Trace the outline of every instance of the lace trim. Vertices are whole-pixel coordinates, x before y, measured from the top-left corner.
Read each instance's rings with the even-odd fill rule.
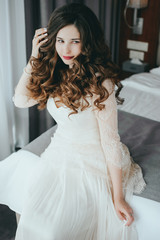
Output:
[[[142,170],[141,169],[139,165],[135,163],[130,155],[128,148],[123,144],[121,144],[122,158],[122,183],[124,195],[127,201],[128,200],[129,202],[131,195],[132,197],[133,193],[140,194],[143,192],[146,186],[146,184],[143,178]],[[109,185],[112,190],[113,188],[112,183],[110,175],[109,176]]]
[[[130,194],[133,194],[133,192],[139,194],[143,191],[146,185],[145,180],[144,182],[142,171],[139,165],[135,163],[130,155],[128,148],[123,144],[122,147],[123,154],[123,158],[122,163],[123,163],[122,172],[123,180],[122,182],[124,191],[126,192],[130,192]]]
[[[132,159],[131,166],[130,176],[130,180],[128,184],[127,188],[131,188],[129,187],[133,186],[133,192],[139,194],[143,192],[146,186],[146,184],[143,178],[142,170],[141,169],[139,165],[132,161],[134,160],[131,158]]]

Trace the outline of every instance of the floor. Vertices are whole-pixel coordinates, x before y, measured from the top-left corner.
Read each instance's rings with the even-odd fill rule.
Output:
[[[17,225],[16,224],[16,220],[15,213],[8,208],[7,206],[3,205],[0,204],[0,240],[14,240],[14,238],[16,230]]]

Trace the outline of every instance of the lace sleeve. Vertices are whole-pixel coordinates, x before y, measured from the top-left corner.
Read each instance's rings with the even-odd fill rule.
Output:
[[[103,110],[99,110],[97,109],[94,111],[95,113],[99,128],[101,141],[102,149],[103,149],[106,160],[119,168],[122,168],[122,155],[120,138],[118,132],[117,109],[117,105],[115,97],[115,92],[113,89],[113,85],[111,81],[110,80],[106,80],[104,85],[107,89],[109,91],[110,95],[107,100],[103,102],[105,104],[105,108]]]
[[[33,99],[29,97],[28,91],[26,87],[26,86],[28,82],[29,77],[31,76],[29,72],[28,74],[25,67],[23,70],[23,73],[16,88],[15,89],[15,93],[12,99],[16,107],[23,108],[27,108],[32,106],[38,103],[37,102]]]

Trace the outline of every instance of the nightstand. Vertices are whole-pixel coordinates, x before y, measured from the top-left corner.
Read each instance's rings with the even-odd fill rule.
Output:
[[[133,63],[129,60],[125,61],[122,63],[122,70],[127,72],[136,73],[146,72],[149,71],[149,64],[144,62],[141,64],[137,64]]]

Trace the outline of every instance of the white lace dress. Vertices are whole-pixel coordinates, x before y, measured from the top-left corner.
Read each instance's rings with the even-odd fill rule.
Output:
[[[93,111],[94,107],[93,102],[94,98],[90,98],[91,107],[72,115],[68,116],[71,110],[65,106],[57,107],[53,98],[49,99],[47,105],[48,110],[59,125],[52,139],[50,144],[40,157],[23,150],[13,154],[0,163],[0,202],[5,204],[15,211],[21,214],[16,236],[16,240],[134,240],[138,239],[134,221],[131,226],[127,227],[124,224],[118,217],[115,211],[111,196],[112,186],[107,164],[111,163],[117,167],[122,168],[123,176],[123,190],[126,200],[129,202],[133,192],[140,193],[145,186],[140,167],[133,162],[126,146],[121,143],[117,129],[117,109],[114,91],[105,102],[105,109],[101,111],[97,110]],[[111,90],[111,82],[106,81],[106,87]],[[27,102],[23,96],[17,96],[17,99],[23,98],[23,100]]]

